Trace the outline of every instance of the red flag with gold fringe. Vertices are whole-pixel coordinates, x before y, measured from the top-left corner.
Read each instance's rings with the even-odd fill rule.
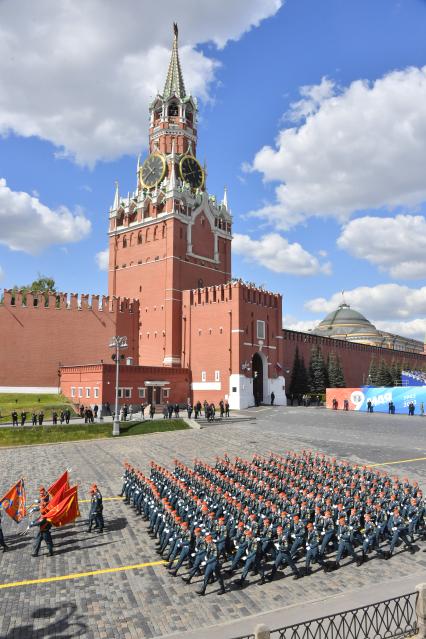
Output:
[[[18,524],[26,515],[26,498],[24,480],[20,479],[16,484],[11,487],[0,500],[0,505],[6,513],[8,515]]]
[[[78,501],[78,490],[77,485],[65,491],[63,498],[57,505],[50,507],[50,503],[47,513],[43,517],[56,527],[60,527],[73,522],[76,518],[80,516]]]
[[[69,487],[69,483],[68,470],[66,470],[48,489],[47,491],[51,497],[54,497],[63,486],[65,485],[66,489],[70,488]]]

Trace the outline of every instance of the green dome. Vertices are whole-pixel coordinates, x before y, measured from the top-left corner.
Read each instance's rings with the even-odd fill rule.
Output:
[[[341,304],[336,310],[328,314],[313,331],[316,334],[322,335],[330,337],[335,336],[349,336],[354,334],[371,335],[378,335],[379,333],[373,324],[360,313],[352,309],[346,304]]]

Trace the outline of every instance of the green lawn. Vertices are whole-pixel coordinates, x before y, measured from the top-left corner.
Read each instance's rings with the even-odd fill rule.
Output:
[[[112,423],[99,424],[58,426],[0,428],[0,447],[61,442],[112,437]],[[158,420],[139,422],[122,422],[120,426],[121,436],[130,436],[158,432],[188,429],[190,427],[182,420],[176,419],[174,420]]]
[[[0,393],[0,423],[12,422],[11,414],[13,410],[17,411],[19,420],[21,411],[27,411],[27,421],[31,418],[31,414],[34,410],[36,412],[43,411],[46,419],[50,420],[52,416],[52,411],[55,410],[59,413],[62,409],[69,408],[73,417],[75,414],[74,407],[65,396],[54,394],[45,394],[5,393]]]

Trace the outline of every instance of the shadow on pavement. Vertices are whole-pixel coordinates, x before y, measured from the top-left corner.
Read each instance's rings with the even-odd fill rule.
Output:
[[[31,613],[31,617],[28,622],[18,626],[14,626],[7,634],[3,636],[3,639],[27,639],[31,637],[41,636],[45,639],[52,639],[58,637],[65,639],[86,635],[87,625],[76,616],[77,608],[76,604],[63,604],[57,607],[43,607],[37,608]]]

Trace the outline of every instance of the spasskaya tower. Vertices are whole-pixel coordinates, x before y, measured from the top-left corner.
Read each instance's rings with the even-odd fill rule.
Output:
[[[163,93],[156,96],[150,106],[149,150],[147,158],[141,163],[138,159],[136,191],[121,197],[117,183],[113,203],[109,215],[109,296],[136,298],[140,301],[139,346],[139,364],[147,366],[181,366],[182,320],[182,292],[187,289],[194,289],[227,283],[231,277],[231,217],[225,192],[221,203],[206,191],[206,172],[197,159],[197,102],[185,89],[178,51],[178,29],[175,23],[171,57]]]

